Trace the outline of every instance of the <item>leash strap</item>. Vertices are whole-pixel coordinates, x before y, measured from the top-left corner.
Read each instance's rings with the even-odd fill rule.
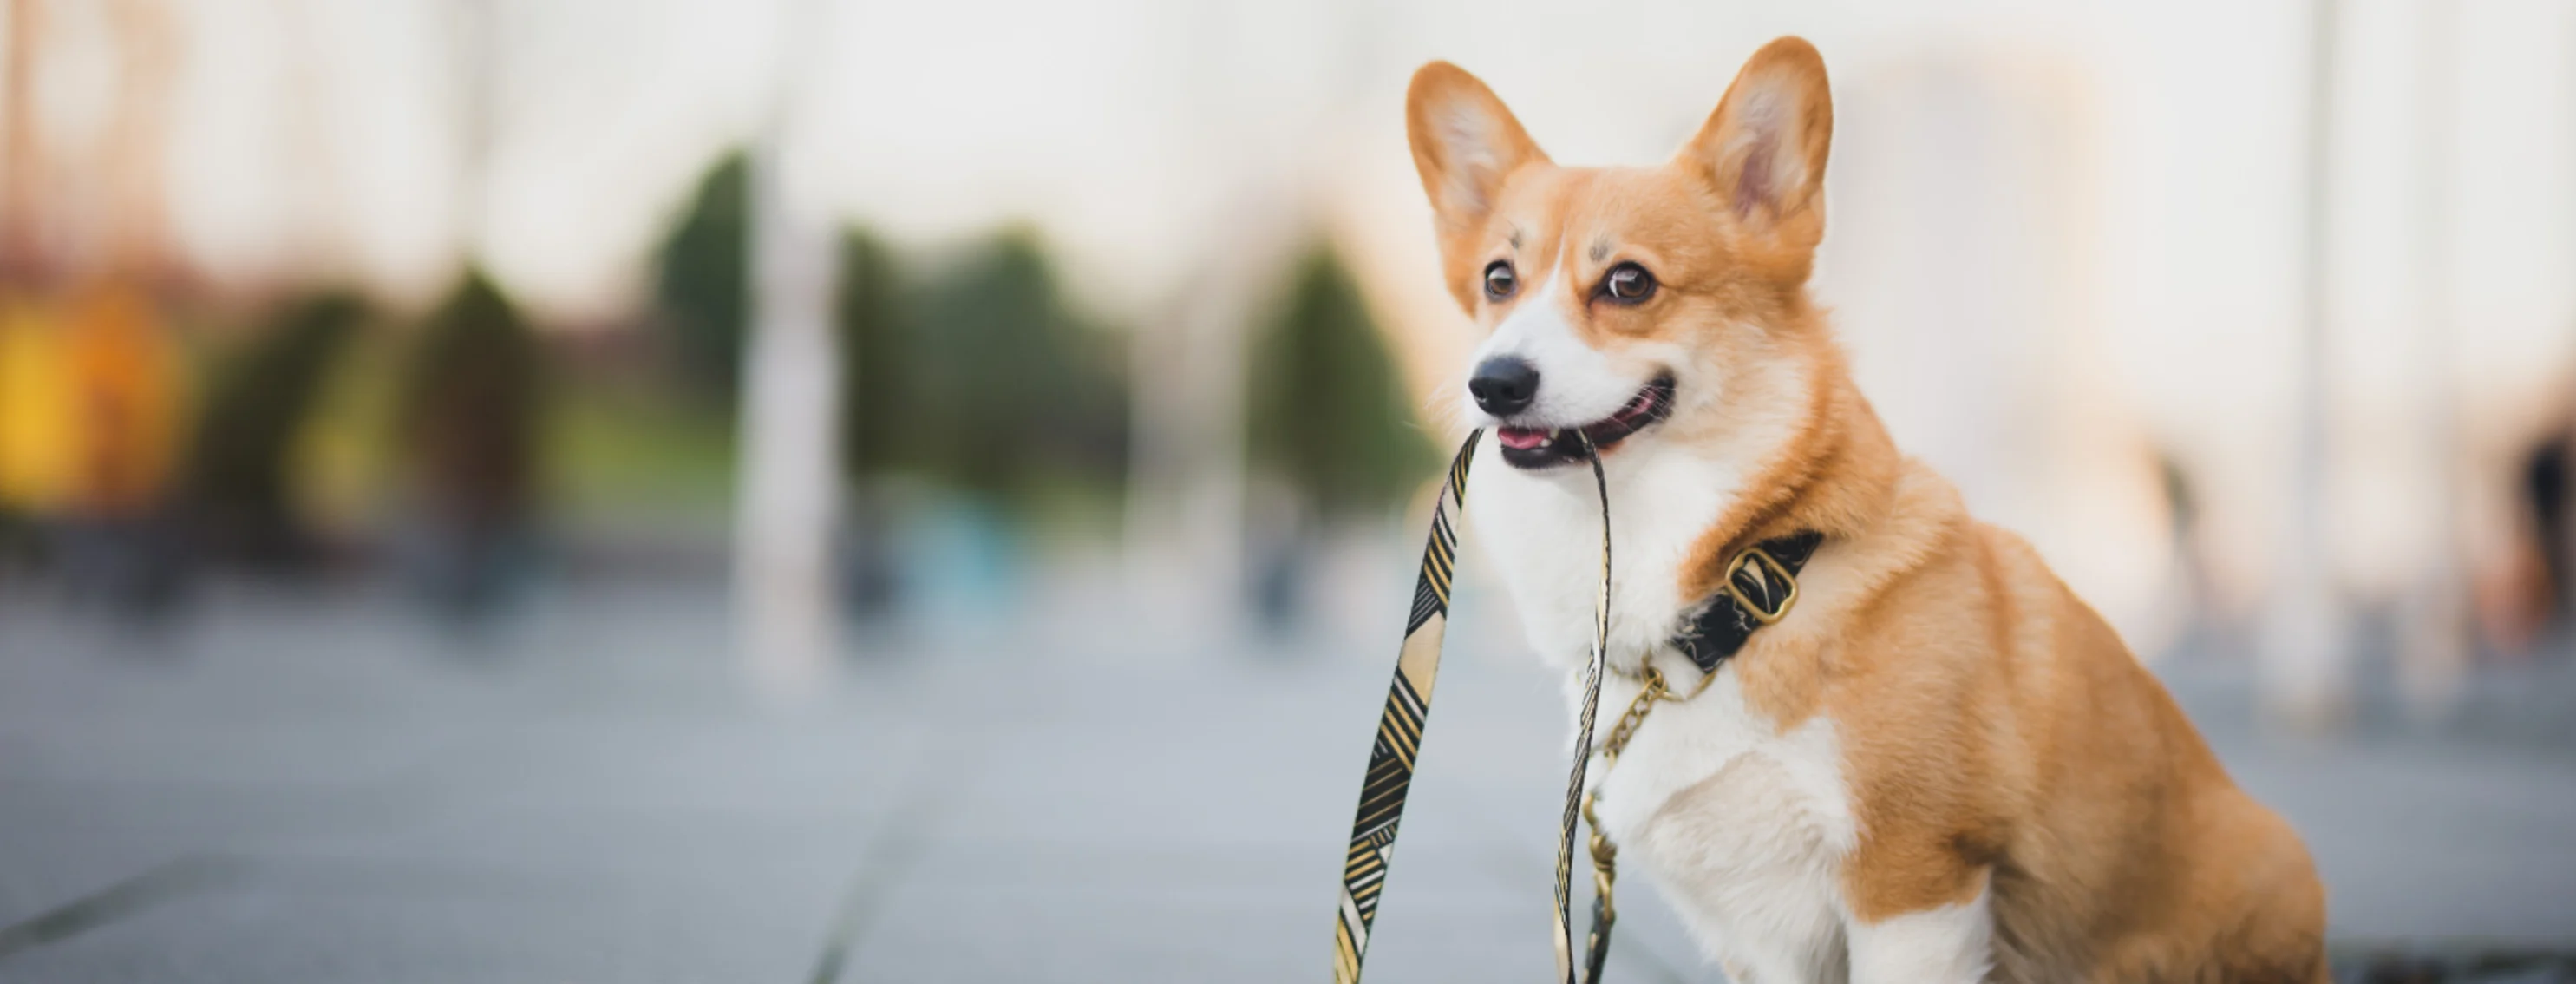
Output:
[[[1452,463],[1435,506],[1406,631],[1363,783],[1350,840],[1336,922],[1334,978],[1337,984],[1357,984],[1425,728],[1445,634],[1456,548],[1451,513],[1462,510],[1471,458],[1483,431],[1468,435]]]
[[[1363,784],[1349,846],[1336,925],[1335,984],[1357,984],[1426,724],[1445,633],[1456,549],[1452,511],[1462,511],[1469,467],[1482,430],[1470,433],[1452,462],[1434,511],[1407,628]],[[1570,900],[1572,863],[1578,821],[1589,820],[1586,778],[1606,661],[1611,577],[1611,542],[1605,475],[1597,452],[1586,439],[1586,449],[1600,505],[1602,538],[1593,645],[1585,676],[1584,695],[1561,821],[1555,876],[1554,938],[1559,975],[1566,984],[1578,984],[1571,929]],[[1616,915],[1609,902],[1610,848],[1595,826],[1593,847],[1600,893],[1595,902],[1583,979],[1598,983]],[[1629,722],[1616,731],[1619,745],[1637,722]],[[1641,722],[1644,712],[1632,709],[1629,716]]]
[[[1585,795],[1586,773],[1591,754],[1602,679],[1606,673],[1606,648],[1611,582],[1611,541],[1605,477],[1599,455],[1586,436],[1586,449],[1600,504],[1602,534],[1598,590],[1595,601],[1595,638],[1585,674],[1584,694],[1560,827],[1560,839],[1555,871],[1554,942],[1559,975],[1565,984],[1577,984],[1570,916],[1570,884],[1577,825]],[[1611,910],[1597,897],[1587,963],[1590,978],[1597,981],[1607,950]]]
[[[1347,858],[1336,928],[1335,983],[1357,984],[1423,734],[1444,638],[1456,549],[1452,511],[1463,511],[1468,467],[1483,431],[1471,432],[1453,460],[1435,507],[1407,629],[1361,792]],[[1616,848],[1601,831],[1586,783],[1603,679],[1607,674],[1607,635],[1612,581],[1611,530],[1605,475],[1598,451],[1585,436],[1585,448],[1600,505],[1601,545],[1595,628],[1561,822],[1554,886],[1554,945],[1562,984],[1599,984],[1617,914],[1612,901]],[[1702,671],[1696,687],[1677,693],[1651,664],[1642,667],[1642,689],[1598,749],[1610,769],[1657,702],[1688,702],[1711,683],[1719,665],[1738,651],[1755,630],[1783,619],[1798,597],[1797,575],[1823,540],[1810,530],[1746,547],[1731,559],[1717,598],[1673,642]],[[1578,821],[1590,824],[1596,891],[1581,978],[1577,976],[1570,911],[1572,862]]]

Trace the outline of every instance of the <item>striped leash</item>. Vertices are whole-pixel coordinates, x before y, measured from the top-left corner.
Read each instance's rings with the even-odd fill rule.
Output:
[[[1357,984],[1426,724],[1446,626],[1457,549],[1452,511],[1462,511],[1469,467],[1482,430],[1469,434],[1451,464],[1435,506],[1407,628],[1363,784],[1350,841],[1336,925],[1334,977],[1336,984]],[[1587,666],[1577,740],[1561,820],[1554,889],[1554,942],[1559,975],[1566,984],[1577,983],[1570,919],[1571,872],[1577,820],[1592,822],[1594,798],[1584,790],[1605,663],[1611,580],[1610,533],[1605,474],[1587,435],[1586,448],[1601,508],[1602,538],[1599,586],[1595,601],[1595,637]],[[1583,980],[1598,982],[1616,912],[1610,902],[1615,851],[1595,824],[1591,843],[1597,892]],[[1622,747],[1657,699],[1676,700],[1649,668],[1648,687],[1609,735],[1612,743]],[[1618,747],[1605,748],[1605,769],[1617,759]]]

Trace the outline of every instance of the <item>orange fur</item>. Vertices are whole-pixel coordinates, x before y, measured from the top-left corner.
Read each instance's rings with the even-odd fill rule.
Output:
[[[1993,925],[1992,979],[2038,981],[2324,981],[2322,890],[2297,834],[2237,788],[2159,683],[2019,537],[1971,519],[1950,484],[1898,451],[1852,378],[1806,283],[1824,230],[1822,182],[1833,122],[1823,60],[1805,41],[1783,37],[1752,57],[1700,133],[1660,168],[1568,169],[1553,164],[1482,82],[1444,62],[1418,72],[1407,102],[1415,158],[1434,206],[1446,280],[1467,313],[1490,327],[1531,295],[1486,300],[1479,271],[1501,258],[1534,284],[1562,270],[1570,284],[1590,284],[1617,262],[1641,262],[1662,285],[1651,302],[1623,307],[1567,292],[1561,312],[1584,343],[1617,358],[1653,343],[1690,352],[1691,372],[1675,415],[1641,438],[1739,451],[1751,465],[1741,491],[1690,548],[1677,573],[1686,599],[1717,591],[1724,560],[1749,543],[1807,528],[1828,535],[1791,618],[1759,633],[1734,661],[1747,703],[1784,732],[1821,714],[1837,725],[1859,841],[1840,862],[1840,890],[1851,917],[1868,924],[1989,894]]]

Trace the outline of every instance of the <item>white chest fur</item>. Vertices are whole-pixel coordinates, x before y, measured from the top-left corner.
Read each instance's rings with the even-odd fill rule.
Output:
[[[1832,721],[1820,715],[1784,733],[1746,706],[1736,675],[1729,669],[1691,702],[1659,704],[1613,769],[1595,774],[1601,819],[1631,873],[1647,874],[1682,915],[1707,953],[1759,984],[1844,980],[1846,962],[1836,870],[1857,839]],[[1478,538],[1511,590],[1533,647],[1568,679],[1569,707],[1579,708],[1580,669],[1588,656],[1599,561],[1599,510],[1588,469],[1571,468],[1533,475],[1508,468],[1488,445],[1468,501]],[[1712,523],[1741,480],[1733,470],[1666,447],[1640,447],[1609,461],[1614,544],[1611,662],[1632,667],[1649,651],[1667,668],[1682,666],[1665,643],[1681,616],[1678,569],[1699,533]],[[1603,686],[1600,727],[1606,728],[1638,692],[1635,683],[1614,674]]]
[[[1756,983],[1842,981],[1845,976],[1841,897],[1835,873],[1857,840],[1834,725],[1821,715],[1783,733],[1745,705],[1736,673],[1724,669],[1707,690],[1686,703],[1659,703],[1618,761],[1597,779],[1598,815],[1629,870],[1647,873],[1685,920],[1704,950]],[[1625,708],[1639,688],[1616,676],[1604,686],[1603,708]]]
[[[1510,590],[1532,646],[1553,667],[1578,671],[1588,656],[1593,634],[1593,603],[1598,588],[1601,517],[1592,474],[1581,464],[1530,474],[1502,462],[1498,442],[1488,441],[1479,449],[1466,510],[1477,529],[1477,547],[1488,553]],[[1676,574],[1698,534],[1712,523],[1742,481],[1736,469],[1662,445],[1647,445],[1608,457],[1606,464],[1613,522],[1613,599],[1610,652],[1634,657],[1671,634],[1683,606]]]

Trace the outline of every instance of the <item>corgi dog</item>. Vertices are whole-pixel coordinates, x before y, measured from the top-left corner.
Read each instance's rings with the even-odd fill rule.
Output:
[[[1538,653],[1567,676],[1576,702],[1592,641],[1601,523],[1589,455],[1605,470],[1612,530],[1613,596],[1602,713],[1629,706],[1649,666],[1686,694],[1704,679],[1689,628],[1726,598],[1756,544],[1805,544],[1802,567],[1763,555],[1752,580],[1791,580],[1793,593],[1738,639],[1693,698],[1659,704],[1612,766],[1594,768],[1599,826],[1681,915],[1704,951],[1738,984],[2133,981],[2326,982],[2323,891],[2303,842],[2285,821],[2237,788],[2161,684],[2020,537],[1970,518],[1952,484],[1899,452],[1854,381],[1807,283],[1825,226],[1821,192],[1834,120],[1825,64],[1807,41],[1782,37],[1751,56],[1698,133],[1667,163],[1642,169],[1557,166],[1485,84],[1445,61],[1421,67],[1407,93],[1409,144],[1432,207],[1445,284],[1485,335],[1466,369],[1465,415],[1496,436],[1479,451],[1471,516]]]

